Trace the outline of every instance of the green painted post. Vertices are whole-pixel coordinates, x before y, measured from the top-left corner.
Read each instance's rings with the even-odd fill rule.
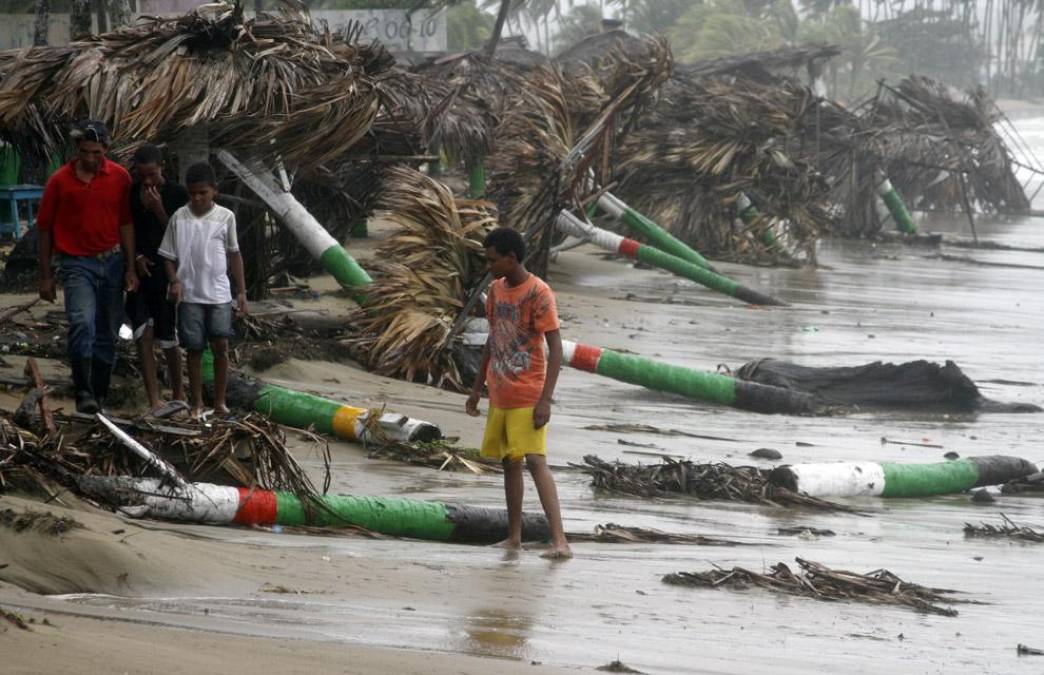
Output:
[[[877,188],[878,193],[896,223],[897,229],[902,233],[911,235],[917,233],[917,228],[901,196],[891,183],[888,178],[884,178]]]
[[[480,199],[485,197],[486,193],[486,180],[484,166],[482,158],[478,158],[468,164],[469,192],[469,196],[473,199]]]

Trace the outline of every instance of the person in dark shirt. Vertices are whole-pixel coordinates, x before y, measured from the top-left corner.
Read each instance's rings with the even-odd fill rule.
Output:
[[[135,231],[137,256],[136,263],[140,284],[138,292],[128,294],[126,302],[126,314],[131,323],[138,346],[142,374],[150,408],[154,410],[161,405],[154,346],[157,341],[165,354],[174,400],[183,401],[185,397],[182,375],[181,359],[175,327],[176,307],[168,298],[167,280],[158,250],[166,229],[169,216],[188,202],[188,193],[182,185],[164,178],[162,153],[154,144],[144,144],[134,154],[132,172],[134,179],[130,192],[130,211]]]

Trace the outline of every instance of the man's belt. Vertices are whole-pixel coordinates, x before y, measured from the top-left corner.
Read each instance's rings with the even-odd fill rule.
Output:
[[[63,253],[62,256],[81,258],[90,258],[100,260],[105,260],[113,256],[121,253],[121,245],[117,245],[110,249],[100,253],[81,255],[72,255]]]

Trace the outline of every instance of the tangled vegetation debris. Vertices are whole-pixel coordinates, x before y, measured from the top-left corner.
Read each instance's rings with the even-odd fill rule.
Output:
[[[722,462],[700,464],[687,460],[676,460],[665,457],[661,464],[634,465],[605,461],[594,455],[586,455],[584,459],[585,465],[574,465],[590,475],[595,488],[645,497],[656,497],[682,495],[702,500],[739,501],[774,506],[801,506],[827,510],[852,511],[851,507],[797,493],[769,484],[768,477],[771,471],[750,466],[735,467]]]
[[[707,546],[742,546],[741,542],[690,534],[667,533],[656,529],[625,526],[612,523],[595,525],[593,533],[568,533],[569,541],[618,544],[640,543],[684,544]]]
[[[977,526],[966,522],[963,530],[966,537],[981,538],[1003,538],[1036,543],[1044,543],[1044,533],[1024,525],[1018,525],[1001,512],[1002,525],[992,525],[984,522]]]
[[[743,588],[754,586],[785,594],[798,595],[826,601],[854,601],[872,604],[884,604],[905,606],[922,613],[955,617],[959,612],[937,603],[982,603],[946,597],[959,591],[927,587],[907,582],[887,570],[882,569],[866,574],[831,569],[822,564],[796,557],[800,570],[796,575],[783,561],[773,565],[769,574],[761,574],[739,567],[728,570],[719,568],[697,573],[682,572],[665,575],[662,580],[666,584],[710,588]]]

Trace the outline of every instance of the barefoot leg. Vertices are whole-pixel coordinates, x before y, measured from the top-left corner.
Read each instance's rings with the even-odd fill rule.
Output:
[[[505,494],[508,510],[508,537],[495,546],[511,549],[521,549],[522,521],[522,509],[524,489],[522,459],[513,460],[506,457],[503,461]]]
[[[546,456],[532,454],[526,456],[526,461],[538,493],[544,511],[548,521],[551,537],[551,548],[541,556],[553,559],[566,559],[573,556],[565,536],[561,515],[560,505],[554,480],[546,461]]]

